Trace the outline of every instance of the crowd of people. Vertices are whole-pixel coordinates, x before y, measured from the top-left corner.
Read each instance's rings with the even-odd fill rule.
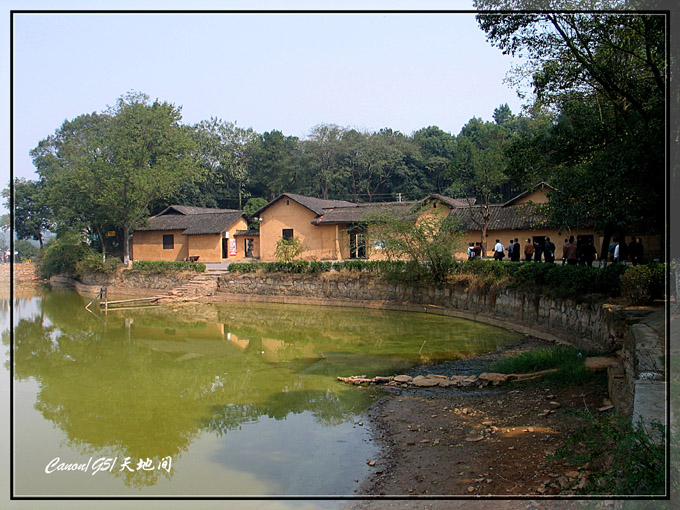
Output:
[[[528,239],[522,247],[518,238],[510,239],[507,249],[498,238],[493,248],[493,260],[503,260],[507,256],[511,262],[520,262],[523,253],[525,262],[537,262],[554,263],[556,259],[556,245],[546,235],[543,241]],[[598,260],[598,254],[592,240],[588,238],[576,241],[573,235],[563,240],[561,265],[583,265],[592,266],[594,261]],[[631,237],[631,241],[628,245],[615,237],[608,249],[608,258],[604,257],[599,258],[605,265],[607,261],[614,263],[624,263],[628,259],[634,266],[643,262],[644,250],[641,238]],[[468,259],[481,259],[483,252],[481,242],[469,243],[467,251]]]
[[[2,263],[7,263],[11,262],[12,258],[10,250],[7,250],[0,252],[0,259]],[[14,260],[15,262],[19,262],[19,254],[16,250],[14,253]]]

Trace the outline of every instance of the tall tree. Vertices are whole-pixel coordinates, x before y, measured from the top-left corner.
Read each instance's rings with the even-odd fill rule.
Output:
[[[501,125],[489,122],[484,122],[480,119],[473,117],[461,130],[457,138],[457,146],[455,155],[449,169],[449,173],[453,183],[449,189],[456,195],[467,200],[472,221],[478,225],[481,231],[482,250],[486,251],[486,240],[488,225],[491,215],[491,205],[501,197],[501,185],[508,181],[505,173],[506,161],[503,151],[508,142],[508,131]],[[477,208],[480,213],[480,219],[473,213]]]
[[[550,208],[556,221],[575,222],[584,209],[588,211],[597,228],[605,231],[605,240],[611,232],[636,224],[661,230],[663,226],[664,166],[664,112],[667,81],[665,17],[661,14],[619,13],[571,13],[546,11],[529,14],[511,13],[479,14],[478,21],[491,43],[509,54],[526,56],[525,64],[516,69],[516,75],[528,82],[533,93],[532,106],[553,111],[554,125],[547,137],[541,135],[535,139],[536,145],[543,144],[540,151],[552,169],[551,180],[559,190],[550,197]],[[503,8],[509,6],[505,0],[476,0],[475,5],[481,9]],[[578,207],[563,207],[565,203],[578,204]]]
[[[49,193],[63,206],[71,196],[72,207],[60,212],[64,221],[85,211],[90,211],[93,223],[103,225],[109,222],[119,226],[123,233],[124,261],[128,265],[130,258],[130,235],[149,213],[150,204],[177,191],[182,183],[192,181],[200,174],[194,161],[195,146],[189,128],[181,125],[181,109],[171,104],[157,100],[152,103],[144,93],[129,93],[121,97],[102,115],[81,116],[71,122],[66,122],[54,135],[42,141],[32,152],[34,163],[50,188]]]
[[[418,130],[413,135],[413,140],[418,145],[422,159],[422,164],[426,172],[428,180],[431,185],[429,191],[434,191],[438,193],[444,193],[446,189],[450,184],[450,180],[447,170],[455,154],[456,142],[455,137],[449,133],[445,132],[436,126],[431,126]]]
[[[270,201],[282,193],[294,191],[299,186],[300,172],[300,157],[301,153],[299,139],[294,136],[285,136],[281,131],[273,130],[255,137],[251,145],[250,171],[253,177],[253,187],[260,191],[261,195],[268,197]]]
[[[341,137],[346,129],[334,124],[321,124],[312,128],[308,138],[303,145],[306,169],[310,179],[316,181],[311,191],[320,194],[322,199],[328,199],[330,190],[340,178],[340,169]]]
[[[41,251],[43,247],[43,233],[51,228],[53,224],[53,214],[46,198],[43,181],[36,181],[16,178],[13,185],[14,199],[14,231],[18,239],[23,240],[33,239],[39,241]],[[10,189],[5,189],[2,194],[6,199],[5,207],[10,208]]]

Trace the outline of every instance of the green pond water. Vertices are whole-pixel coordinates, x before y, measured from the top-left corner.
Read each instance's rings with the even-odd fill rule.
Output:
[[[434,315],[361,309],[249,303],[181,306],[175,309],[161,307],[92,314],[83,307],[90,300],[68,291],[45,291],[36,296],[17,298],[13,304],[13,338],[10,337],[10,300],[3,300],[0,313],[5,349],[4,371],[9,371],[9,345],[13,339],[14,369],[13,388],[14,496],[291,496],[352,495],[371,468],[366,463],[379,454],[363,415],[382,393],[377,389],[360,389],[337,382],[336,376],[394,374],[423,363],[434,363],[476,355],[518,340],[518,334],[474,322]]]

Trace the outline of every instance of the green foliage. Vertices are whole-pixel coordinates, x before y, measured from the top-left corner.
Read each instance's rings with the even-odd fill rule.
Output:
[[[205,264],[196,262],[174,261],[134,261],[130,270],[132,272],[148,274],[167,274],[185,271],[204,272],[206,268]]]
[[[254,273],[261,269],[261,263],[257,262],[250,262],[244,263],[234,262],[229,264],[228,269],[230,272],[237,273]]]
[[[591,472],[588,484],[579,492],[590,495],[600,494],[613,495],[662,495],[665,489],[665,469],[666,461],[663,443],[665,438],[664,427],[657,423],[652,424],[652,438],[641,423],[632,425],[630,417],[615,414],[596,417],[586,412],[575,412],[579,416],[585,420],[585,424],[573,435],[569,437],[567,443],[556,452],[556,457],[566,459],[579,467],[588,464]]]
[[[277,241],[275,252],[275,255],[280,262],[289,262],[291,261],[305,251],[301,241],[298,237],[293,237],[289,239],[282,238]]]
[[[620,277],[621,295],[634,305],[644,305],[648,304],[658,297],[663,297],[663,288],[665,275],[661,264],[651,264],[649,265],[640,265],[630,268]]]
[[[96,255],[96,252],[86,245],[75,234],[68,234],[59,238],[45,248],[42,254],[39,266],[40,275],[46,278],[56,275],[74,275],[78,273],[76,267],[78,263],[89,255]]]
[[[370,233],[371,243],[380,242],[388,261],[406,260],[408,279],[416,281],[427,281],[437,284],[443,283],[456,265],[453,253],[459,247],[462,233],[451,220],[445,217],[433,217],[425,216],[415,220],[411,218],[399,218],[389,214],[379,214],[368,217],[366,231]]]
[[[40,256],[41,252],[39,248],[35,246],[27,240],[17,240],[14,244],[15,251],[19,252],[19,257],[21,261],[26,261],[24,260],[30,259],[35,262]]]
[[[84,258],[76,263],[76,273],[81,276],[89,273],[114,274],[118,269],[122,267],[122,263],[117,257],[108,257],[105,262],[102,255],[93,251],[91,251],[85,254]]]
[[[589,354],[572,347],[562,346],[556,346],[547,348],[532,350],[497,362],[490,367],[490,371],[508,374],[513,373],[529,373],[557,368],[559,372],[546,374],[543,381],[560,384],[582,384],[595,377],[594,373],[587,370],[584,365],[584,359]]]

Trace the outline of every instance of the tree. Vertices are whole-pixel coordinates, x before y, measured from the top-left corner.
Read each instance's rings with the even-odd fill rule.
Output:
[[[62,235],[67,231],[79,232],[84,230],[91,236],[103,241],[103,233],[116,228],[116,220],[110,207],[98,199],[98,183],[95,179],[99,167],[105,163],[106,154],[104,138],[110,117],[104,114],[91,113],[81,115],[70,121],[66,120],[54,134],[41,141],[30,153],[42,184],[44,201],[49,203],[54,215],[54,224],[58,235]],[[103,258],[106,258],[106,244],[101,242]]]
[[[14,231],[18,239],[23,240],[33,239],[39,242],[41,251],[43,247],[43,233],[53,226],[52,211],[48,204],[43,181],[34,181],[21,178],[15,178],[13,189],[14,197]],[[10,206],[10,189],[5,189],[2,193],[6,200],[5,205],[9,210]]]
[[[241,209],[244,192],[246,185],[249,181],[249,161],[251,154],[248,146],[257,136],[251,128],[242,128],[233,123],[216,118],[211,118],[207,121],[201,121],[196,127],[196,138],[198,142],[198,157],[201,164],[207,171],[214,186],[227,186],[235,189],[238,197],[238,208]]]
[[[467,199],[471,219],[481,230],[481,240],[483,252],[486,252],[486,241],[488,226],[491,215],[491,204],[501,197],[501,185],[507,181],[505,173],[506,161],[503,151],[508,139],[508,131],[501,125],[483,121],[477,118],[473,117],[461,130],[457,138],[457,146],[455,155],[448,171],[453,183],[449,189],[455,195]],[[481,220],[478,220],[474,212],[473,204],[479,209]]]
[[[268,204],[268,202],[266,199],[258,197],[253,197],[248,200],[244,207],[244,211],[248,217],[252,219],[254,213]],[[249,227],[252,229],[259,230],[259,221],[255,220],[250,223]]]
[[[558,191],[550,195],[549,208],[555,222],[574,223],[586,210],[598,229],[603,230],[606,243],[611,232],[637,224],[661,231],[664,223],[663,199],[664,195],[664,112],[667,81],[666,68],[666,33],[664,16],[655,14],[623,13],[571,13],[546,11],[529,14],[478,14],[478,21],[489,41],[505,53],[527,57],[526,63],[515,70],[515,75],[531,86],[533,94],[531,107],[552,112],[554,125],[547,135],[521,140],[525,147],[535,142],[535,162],[542,160],[551,168],[551,181]],[[509,6],[502,0],[477,0],[475,4],[479,9],[502,8]]]
[[[330,190],[340,178],[339,165],[339,160],[341,149],[340,141],[345,129],[334,124],[323,124],[313,127],[308,138],[303,145],[306,167],[311,182],[315,181],[309,191],[320,194],[322,199],[328,199]]]
[[[411,277],[418,280],[423,279],[439,284],[444,282],[454,264],[454,252],[459,248],[462,233],[449,217],[425,216],[415,219],[411,217],[397,217],[389,213],[372,215],[366,218],[364,227],[371,244],[379,243],[383,247],[383,251],[389,261],[406,260]]]
[[[250,172],[253,177],[253,185],[257,190],[257,194],[268,197],[271,201],[284,192],[290,192],[300,185],[300,163],[301,151],[299,138],[292,136],[286,136],[280,131],[274,130],[254,137],[251,145]]]
[[[172,195],[183,183],[194,181],[200,174],[194,160],[195,145],[188,127],[180,125],[181,109],[171,104],[157,100],[152,103],[145,94],[131,92],[119,98],[115,105],[102,114],[84,115],[64,124],[54,135],[42,141],[31,153],[39,173],[44,177],[50,198],[66,207],[60,214],[65,223],[78,224],[78,215],[86,214],[91,224],[97,225],[97,229],[109,224],[117,225],[123,232],[124,262],[128,265],[130,258],[130,235],[149,213],[150,205],[155,201]],[[100,240],[103,233],[99,231]]]
[[[454,156],[456,147],[456,142],[455,137],[450,134],[445,132],[436,126],[431,126],[419,130],[414,133],[413,139],[419,148],[422,159],[422,164],[426,172],[427,178],[430,184],[429,190],[439,193],[444,193],[446,189],[451,183],[447,170]]]

